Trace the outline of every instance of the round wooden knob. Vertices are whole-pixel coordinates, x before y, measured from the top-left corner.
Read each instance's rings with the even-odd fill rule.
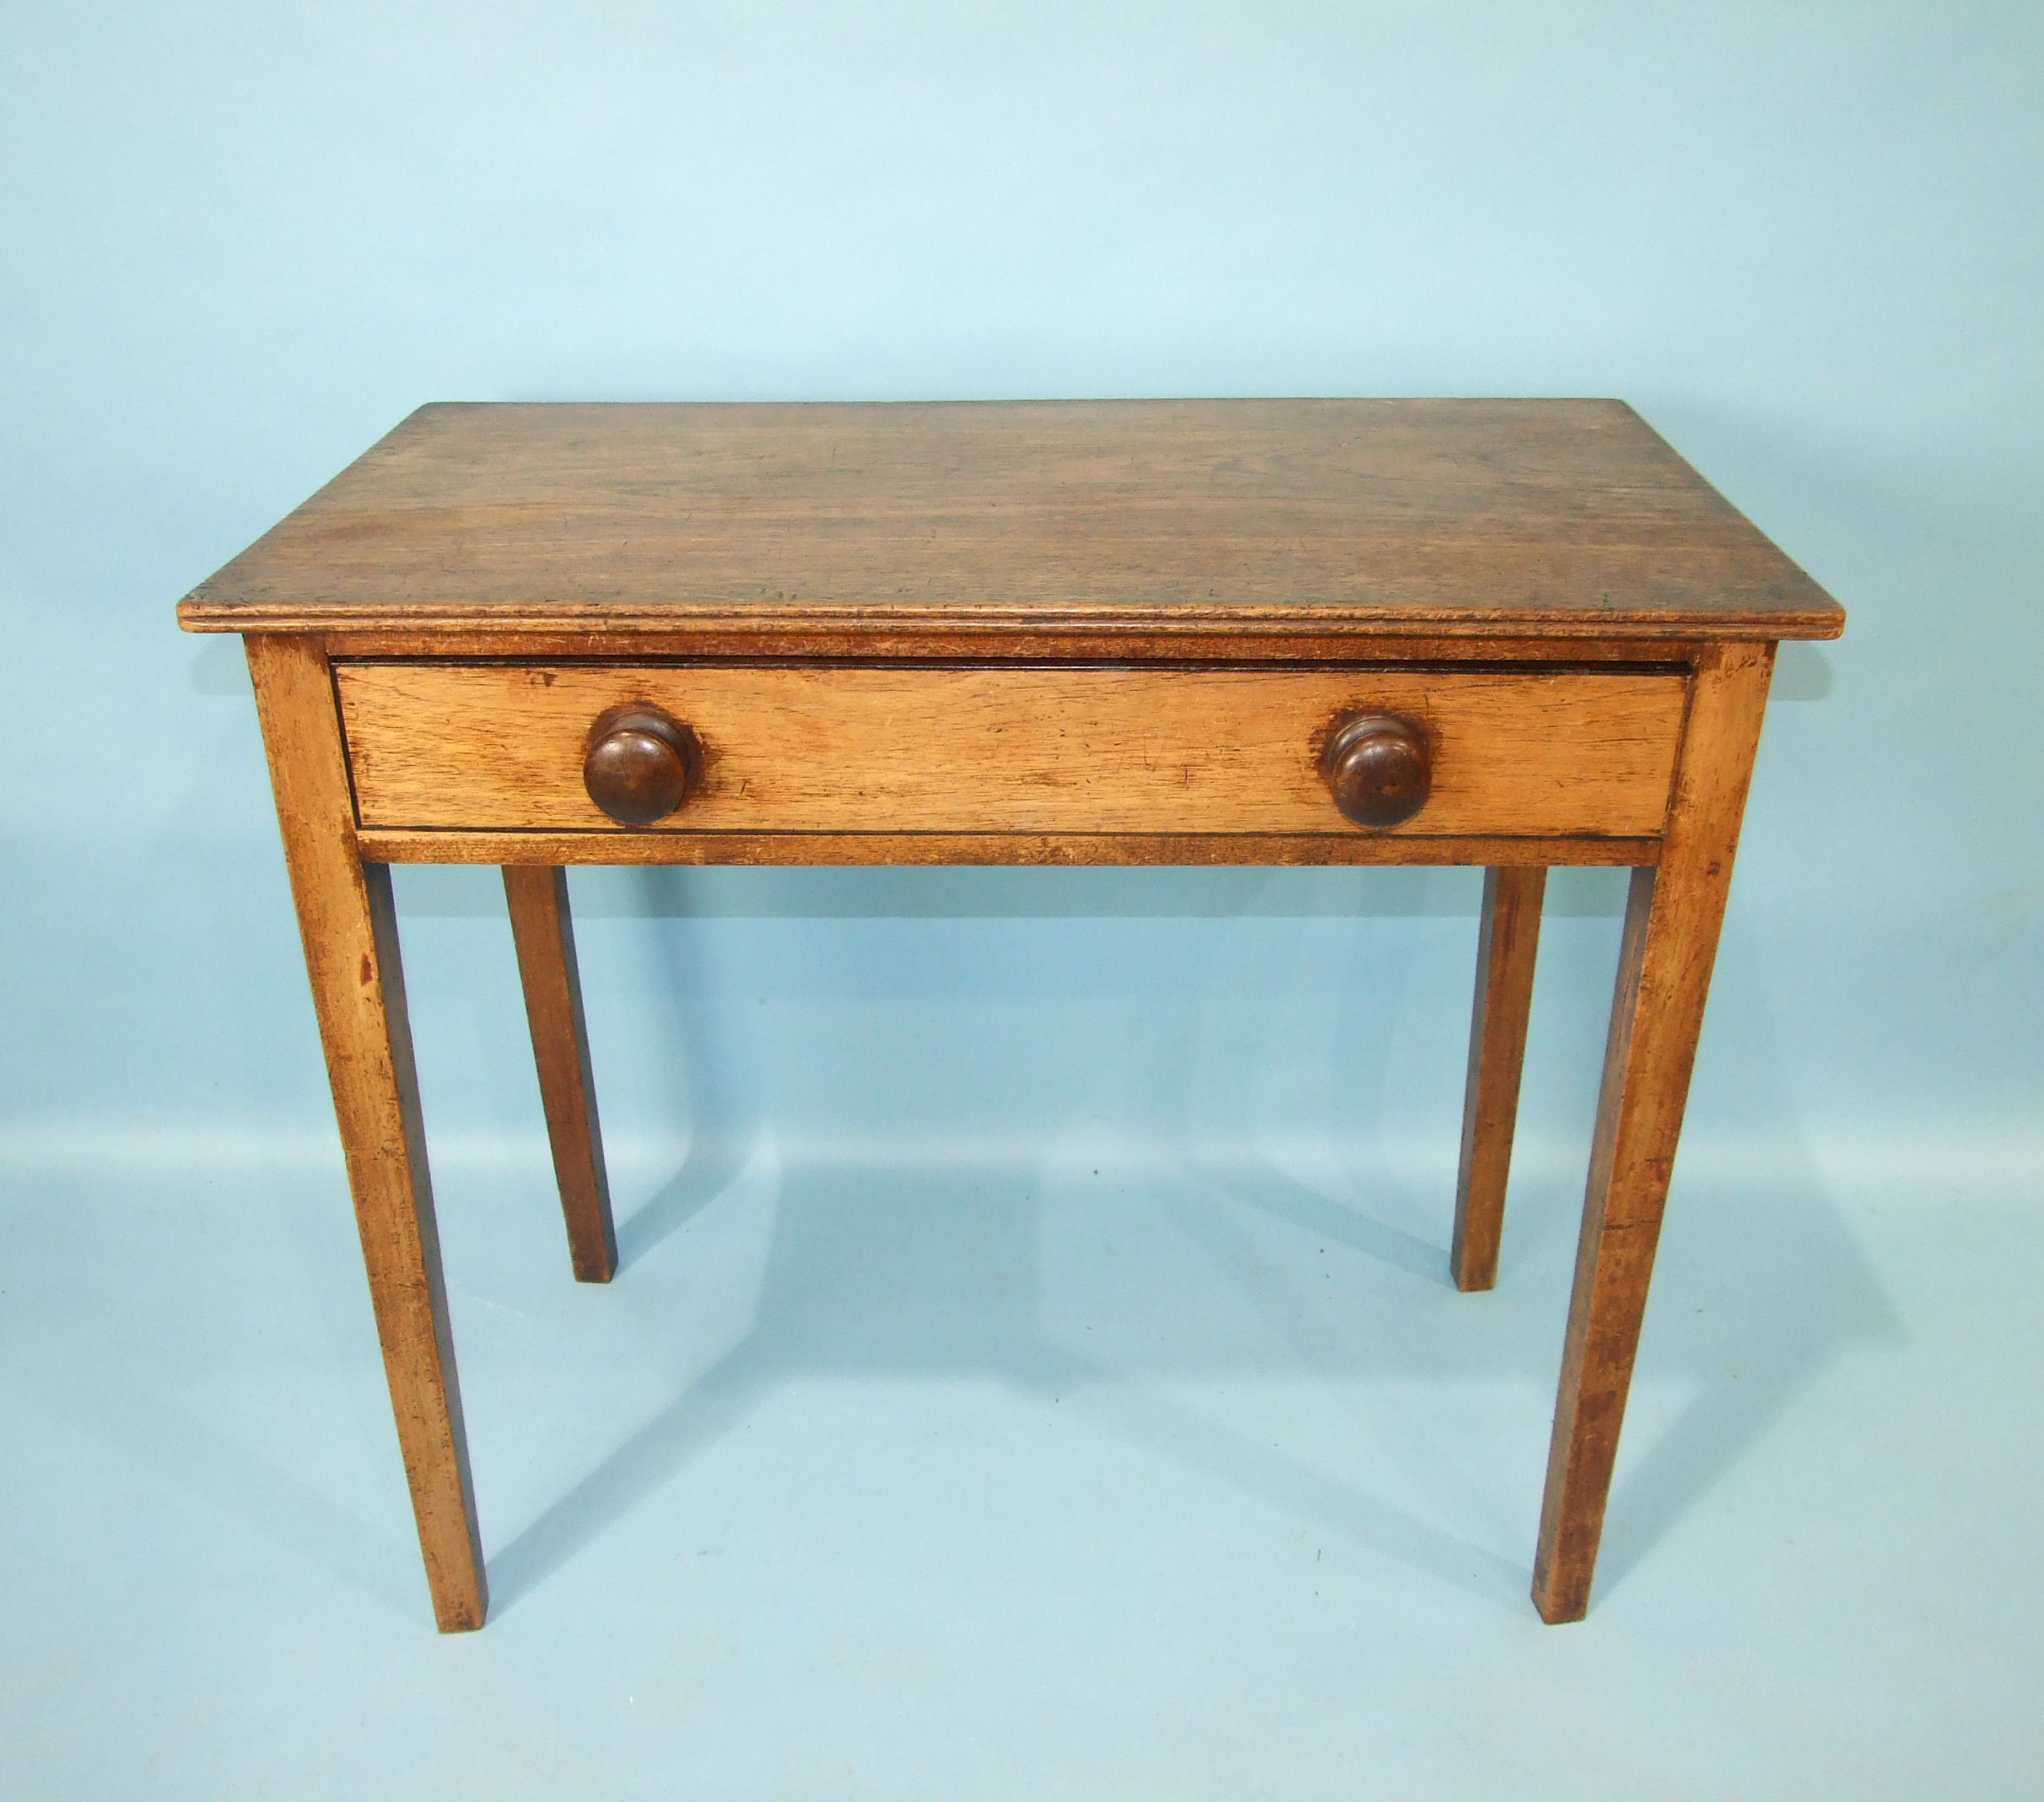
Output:
[[[1389,714],[1357,714],[1337,720],[1323,750],[1321,769],[1340,812],[1358,825],[1380,828],[1395,826],[1414,817],[1427,802],[1431,784],[1431,755],[1425,734],[1416,723]]]
[[[593,802],[608,816],[625,825],[647,826],[666,817],[681,807],[700,780],[701,750],[692,730],[654,707],[634,705],[617,709],[600,718],[592,731],[584,769],[585,787]]]

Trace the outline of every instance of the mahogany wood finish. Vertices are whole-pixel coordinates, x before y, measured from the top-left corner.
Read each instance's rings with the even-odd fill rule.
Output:
[[[1485,880],[1451,1266],[1455,1282],[1465,1292],[1494,1287],[1547,871],[1544,866],[1488,868]]]
[[[531,1030],[546,1122],[577,1281],[608,1283],[616,1271],[618,1256],[576,962],[565,872],[562,868],[506,865],[503,871],[510,918]]]
[[[1839,634],[1841,610],[1621,402],[1268,401],[850,406],[427,407],[181,603],[188,629],[244,632],[435,1616],[448,1631],[481,1625],[485,1597],[386,867],[393,861],[502,864],[576,1276],[607,1281],[616,1260],[564,875],[575,863],[1482,864],[1487,871],[1452,1267],[1464,1289],[1493,1283],[1546,868],[1570,863],[1634,868],[1540,1533],[1534,1599],[1549,1621],[1584,1610],[1775,643]]]
[[[1425,727],[1394,715],[1373,713],[1351,715],[1338,720],[1327,738],[1320,766],[1340,812],[1358,826],[1385,829],[1406,823],[1426,804],[1432,789],[1432,755]]]
[[[480,1628],[487,1613],[487,1593],[421,1121],[387,866],[360,861],[351,835],[345,763],[326,660],[317,646],[299,639],[254,636],[246,645],[284,847],[330,1076],[391,1400],[436,1618],[443,1632]]]
[[[701,750],[693,731],[655,708],[628,705],[609,711],[596,722],[583,763],[584,787],[591,801],[612,820],[627,826],[647,826],[665,819],[680,809],[700,782]]]

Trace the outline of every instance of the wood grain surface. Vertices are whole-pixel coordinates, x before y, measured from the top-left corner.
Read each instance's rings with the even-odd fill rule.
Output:
[[[1087,623],[1049,627],[1022,618],[973,618],[966,625],[857,622],[737,623],[682,631],[667,624],[621,620],[571,630],[472,630],[431,624],[375,630],[324,629],[317,634],[336,660],[458,657],[553,662],[590,660],[769,661],[786,665],[886,661],[949,663],[1156,663],[1183,667],[1249,664],[1609,664],[1685,668],[1693,663],[1701,640],[1590,634],[1577,628],[1553,627],[1537,637],[1465,629],[1410,632],[1319,621],[1187,620],[1161,614],[1146,625]]]
[[[249,661],[402,1451],[437,1621],[444,1632],[481,1627],[488,1603],[387,868],[361,861],[354,839],[341,738],[327,665],[315,645],[260,637],[248,643]]]
[[[1616,401],[1302,399],[772,405],[438,405],[423,408],[186,599],[180,618],[194,630],[439,629],[477,634],[596,625],[610,631],[815,624],[898,635],[903,628],[1075,624],[1195,633],[1216,623],[1385,625],[1404,631],[1637,632],[1651,636],[1834,637],[1843,622],[1836,605],[1624,404]]]
[[[389,863],[612,865],[866,866],[1211,866],[1424,865],[1428,866],[1648,866],[1659,859],[1658,838],[1420,838],[1378,834],[1081,834],[551,832],[371,829],[359,834],[363,855]]]
[[[583,763],[594,723],[623,703],[653,704],[693,729],[705,759],[702,791],[654,830],[761,832],[1351,833],[1317,766],[1328,729],[1346,713],[1391,712],[1420,723],[1432,742],[1432,796],[1395,835],[1653,836],[1662,828],[1681,729],[1686,683],[1673,675],[1387,672],[648,667],[356,664],[336,672],[362,823],[369,829],[617,830],[584,788]]]
[[[1579,1619],[1586,1611],[1618,1442],[1774,657],[1772,645],[1742,645],[1707,653],[1701,667],[1661,865],[1635,872],[1628,906],[1594,1133],[1532,1592],[1540,1612],[1550,1623]]]
[[[1620,402],[1274,400],[848,405],[450,405],[423,407],[185,601],[187,629],[244,632],[419,1535],[442,1628],[478,1627],[488,1608],[387,878],[391,861],[497,862],[504,876],[577,1275],[601,1281],[616,1264],[562,869],[574,863],[1479,864],[1488,866],[1453,1263],[1464,1288],[1493,1281],[1545,867],[1574,863],[1634,866],[1551,1444],[1533,1597],[1551,1622],[1583,1615],[1777,639],[1837,636],[1839,607]],[[607,817],[584,785],[593,732],[619,707],[657,707],[700,749],[678,809],[644,828]],[[1405,721],[1427,779],[1420,812],[1387,830],[1344,819],[1319,765],[1331,729],[1356,713]],[[634,796],[612,796],[623,820],[650,817]]]

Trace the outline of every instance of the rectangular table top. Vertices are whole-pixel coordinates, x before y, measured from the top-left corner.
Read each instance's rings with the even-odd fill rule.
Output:
[[[781,628],[870,622],[906,627],[1267,625],[1280,629],[1644,638],[1828,639],[1842,629],[1842,610],[1623,403],[1616,401],[1294,399],[911,403],[442,404],[423,407],[181,603],[180,621],[191,630],[522,633]]]

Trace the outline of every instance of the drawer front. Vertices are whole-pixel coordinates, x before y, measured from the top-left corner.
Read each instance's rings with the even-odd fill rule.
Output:
[[[1469,671],[1194,671],[1159,669],[483,666],[359,663],[336,666],[359,817],[368,828],[626,831],[594,805],[584,787],[583,763],[598,718],[624,704],[653,705],[693,728],[702,750],[700,790],[651,832],[1357,834],[1332,801],[1318,760],[1332,723],[1355,711],[1396,713],[1423,727],[1432,758],[1431,798],[1394,835],[1652,836],[1662,831],[1680,740],[1687,682],[1680,674]]]

